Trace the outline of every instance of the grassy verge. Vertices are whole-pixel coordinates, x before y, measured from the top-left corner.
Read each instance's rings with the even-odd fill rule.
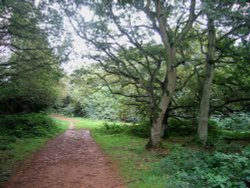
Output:
[[[159,153],[146,151],[144,147],[148,139],[138,138],[126,135],[103,135],[97,132],[99,131],[94,131],[93,136],[97,143],[103,150],[117,165],[121,175],[124,177],[125,181],[129,187],[134,188],[150,188],[155,187],[160,188],[165,186],[164,176],[159,175],[154,173],[155,168],[157,164],[160,159]]]
[[[79,118],[72,118],[78,121],[74,122],[76,126],[74,126],[78,129],[89,129],[91,130],[100,128],[104,125],[105,121],[101,120],[94,120]]]
[[[60,134],[60,133],[65,131],[68,127],[69,126],[69,122],[64,120],[59,119],[52,117],[52,118],[58,126],[59,128],[59,130],[58,134]]]
[[[60,120],[54,119],[55,122],[58,127],[58,129],[45,136],[40,136],[28,138],[29,137],[20,137],[20,138],[10,135],[0,135],[0,185],[4,183],[10,177],[12,173],[14,168],[22,161],[26,159],[33,153],[43,146],[44,145],[52,138],[60,134],[67,129],[68,122]]]

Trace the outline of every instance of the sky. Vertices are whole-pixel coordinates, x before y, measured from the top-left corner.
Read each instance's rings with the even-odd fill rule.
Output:
[[[69,21],[67,17],[64,17],[64,27],[66,30],[65,34],[66,36],[69,32],[70,33],[72,41],[72,46],[71,53],[69,56],[69,61],[65,63],[62,64],[62,66],[65,72],[69,75],[76,69],[77,69],[87,64],[91,64],[91,60],[84,59],[80,56],[88,51],[88,48],[84,41],[84,40],[77,36],[77,35]],[[85,21],[90,21],[93,17],[94,15],[95,14],[86,7],[83,7],[81,13],[83,17],[87,20]],[[38,5],[41,0],[34,0],[35,6],[39,6]],[[59,7],[55,7],[56,10]]]
[[[82,54],[85,54],[88,50],[88,48],[83,39],[82,39],[78,36],[77,35],[69,21],[67,17],[65,17],[64,20],[65,28],[68,30],[66,31],[71,33],[72,45],[72,52],[69,58],[71,59],[66,63],[63,64],[63,67],[65,71],[67,74],[71,74],[74,70],[86,65],[87,65],[93,62],[92,61],[88,59],[84,59],[82,58]],[[83,7],[81,13],[87,21],[89,21],[93,18],[94,14],[92,11],[90,11],[87,7]]]

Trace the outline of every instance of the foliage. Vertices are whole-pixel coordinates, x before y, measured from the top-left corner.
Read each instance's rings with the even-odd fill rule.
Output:
[[[52,28],[56,24],[60,25],[59,16],[52,13],[48,15],[49,11],[45,11],[43,7],[36,7],[30,0],[18,1],[18,2],[10,0],[11,1],[0,1],[0,7],[1,29],[0,48],[5,52],[1,55],[0,68],[0,84],[1,88],[0,95],[0,114],[13,114],[21,112],[29,113],[32,112],[39,112],[54,104],[55,101],[58,94],[58,79],[62,74],[60,64],[63,60],[59,52],[61,43],[59,41],[55,44],[50,44],[55,34]],[[56,23],[50,22],[57,16]]]
[[[105,123],[104,126],[100,131],[101,132],[105,134],[117,134],[124,133],[126,128],[125,126],[127,125],[112,124]]]
[[[51,134],[54,134],[59,131],[59,129],[56,125],[56,124],[51,118],[46,115],[42,114],[38,114],[32,113],[33,114],[13,115],[7,115],[0,118],[0,125],[1,135],[3,135],[20,138],[24,138],[41,137],[47,136]]]
[[[151,126],[150,126],[149,122],[145,121],[143,122],[135,123],[129,126],[128,127],[128,134],[134,136],[142,138],[149,138],[150,136],[150,130]]]
[[[132,120],[133,122],[138,121],[138,110],[136,106],[126,105],[133,102],[125,97],[112,94],[108,88],[102,80],[96,76],[92,75],[94,66],[90,66],[89,68],[84,68],[75,71],[72,75],[71,91],[70,93],[71,105],[74,109],[74,115],[92,119],[99,119],[115,121],[123,121],[127,122]],[[99,73],[102,74],[102,72]]]
[[[250,140],[250,132],[245,132],[247,131],[242,132],[236,131],[222,131],[222,135],[223,139],[228,140],[229,142],[233,140],[243,140],[241,141],[247,140],[245,141]]]
[[[235,114],[231,114],[230,117],[220,118],[222,119],[216,118],[215,121],[217,121],[219,127],[222,129],[234,131],[250,131],[250,115],[246,113],[233,113]]]
[[[161,162],[162,172],[168,175],[167,183],[170,187],[174,185],[174,186],[179,187],[240,187],[246,187],[250,180],[250,162],[249,164],[250,155],[249,151],[245,150],[240,153],[232,154],[227,154],[219,152],[211,153],[206,152],[202,151],[197,151],[180,148],[175,148],[170,155],[165,158]]]
[[[96,93],[86,97],[83,102],[84,106],[84,110],[87,118],[96,119],[100,119],[113,120],[118,120],[119,118],[119,111],[118,106],[114,97],[108,92],[104,93],[100,92],[96,92]]]
[[[195,134],[196,130],[196,126],[192,124],[192,122],[191,121],[179,118],[178,119],[170,118],[169,118],[167,126],[167,130],[170,135],[175,135],[184,136],[191,135]]]
[[[126,96],[130,98],[132,102],[136,101],[141,103],[147,111],[148,117],[163,120],[159,116],[167,111],[168,112],[182,118],[197,118],[198,107],[202,97],[202,88],[211,89],[211,101],[209,92],[203,91],[205,107],[200,107],[201,111],[205,111],[199,118],[206,119],[204,124],[205,128],[210,115],[216,112],[229,114],[236,110],[249,110],[249,79],[247,75],[249,71],[249,39],[247,24],[249,20],[247,16],[248,1],[200,1],[196,0],[167,2],[163,1],[119,1],[115,2],[109,1],[98,1],[74,2],[66,0],[61,2],[66,8],[64,13],[71,19],[78,36],[85,40],[90,50],[85,56],[96,62],[95,67],[91,73],[105,83],[114,94]],[[79,13],[82,7],[87,8],[96,15],[92,19],[86,19]],[[169,103],[168,97],[172,99],[170,105],[158,106],[164,102]],[[210,75],[207,83],[202,81],[206,75]],[[207,60],[207,73],[202,67]],[[182,130],[184,135],[191,131],[191,125],[189,130]],[[215,66],[214,83],[212,86],[213,75],[212,71]],[[204,129],[204,137],[207,137],[206,128]],[[167,108],[160,113],[162,106]],[[205,27],[205,23],[213,27]],[[239,95],[234,95],[236,90]],[[161,135],[157,133],[151,135]],[[83,72],[82,76],[87,75]]]
[[[101,134],[105,134],[109,135],[116,134],[126,134],[132,136],[143,138],[149,138],[150,134],[150,124],[147,122],[135,123],[131,124],[113,123],[107,123],[107,122],[97,131]]]

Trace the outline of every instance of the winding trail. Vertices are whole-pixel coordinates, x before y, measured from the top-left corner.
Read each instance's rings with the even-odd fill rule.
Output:
[[[122,181],[118,176],[112,164],[102,152],[93,140],[89,130],[78,130],[74,129],[74,124],[73,120],[69,118],[65,118],[61,116],[56,117],[69,121],[70,125],[68,131],[52,140],[32,157],[32,159],[25,165],[18,170],[14,176],[10,178],[10,179],[4,187],[7,188],[126,188]]]

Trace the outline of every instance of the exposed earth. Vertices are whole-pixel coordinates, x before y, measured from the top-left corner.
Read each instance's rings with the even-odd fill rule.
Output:
[[[114,166],[102,152],[93,140],[88,130],[78,130],[74,129],[74,121],[69,118],[65,118],[61,116],[56,117],[69,121],[70,123],[69,129],[64,133],[51,141],[39,151],[24,165],[19,169],[17,171],[13,177],[6,183],[5,188],[124,188],[126,187],[116,172]]]

